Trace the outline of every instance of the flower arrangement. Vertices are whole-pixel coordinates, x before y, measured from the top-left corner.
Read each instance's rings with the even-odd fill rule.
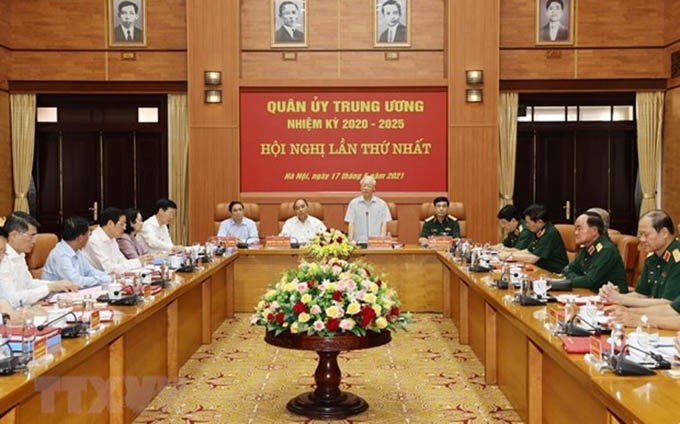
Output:
[[[311,258],[317,260],[323,260],[332,257],[348,257],[355,248],[355,245],[351,243],[347,237],[342,231],[335,229],[329,229],[319,233],[306,244],[303,249],[303,253],[307,254]]]
[[[271,286],[257,306],[251,320],[252,324],[261,325],[278,335],[286,331],[295,334],[304,333],[308,335],[331,336],[339,332],[364,336],[369,331],[380,332],[385,330],[392,331],[402,328],[411,321],[411,315],[400,311],[400,301],[396,292],[374,274],[369,266],[361,262],[349,262],[342,259],[332,258],[326,261],[318,262],[302,261],[297,268],[284,271],[280,280]]]

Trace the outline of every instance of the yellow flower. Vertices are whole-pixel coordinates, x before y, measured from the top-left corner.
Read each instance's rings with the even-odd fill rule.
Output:
[[[298,332],[298,324],[299,323],[295,322],[291,324],[290,328],[290,332],[293,334],[299,333]]]
[[[375,303],[376,301],[376,297],[375,295],[371,293],[368,293],[364,295],[364,301],[368,303]]]
[[[369,287],[369,291],[372,292],[377,292],[379,290],[379,286],[376,283],[372,282]]]
[[[359,312],[360,311],[360,307],[359,303],[355,302],[352,302],[347,308],[347,313],[351,315],[353,315]]]
[[[377,327],[377,328],[381,329],[381,330],[385,328],[388,324],[387,320],[383,317],[380,317],[376,319],[375,324]]]
[[[267,300],[271,300],[275,298],[277,294],[277,291],[275,290],[270,290],[266,293],[265,298]]]
[[[377,316],[380,316],[381,314],[382,308],[379,304],[375,304],[371,306],[373,307],[372,308],[375,312]]]
[[[340,316],[340,310],[335,306],[331,306],[325,310],[327,316],[333,318],[339,318]]]
[[[271,312],[269,308],[265,308],[262,312],[262,315],[265,319],[265,321]]]
[[[297,283],[293,282],[290,282],[286,284],[284,288],[285,291],[296,291],[297,289]]]
[[[325,285],[325,291],[335,291],[336,287],[337,287],[335,283],[329,283]]]
[[[262,309],[264,306],[264,302],[265,304],[264,300],[260,300],[260,302],[258,302],[258,304],[256,308],[258,310]]]
[[[298,317],[298,321],[302,323],[306,323],[311,317],[308,313],[304,312],[302,312]]]
[[[311,302],[312,298],[312,296],[308,293],[306,293],[302,295],[300,300],[303,304],[307,304]]]
[[[320,268],[318,264],[319,263],[313,262],[309,264],[309,271],[312,273],[316,274],[320,269]]]

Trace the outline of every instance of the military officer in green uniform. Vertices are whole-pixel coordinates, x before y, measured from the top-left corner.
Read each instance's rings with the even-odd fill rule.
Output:
[[[568,263],[565,247],[561,237],[558,231],[550,221],[546,210],[544,206],[539,204],[533,204],[524,211],[524,215],[526,223],[529,229],[533,234],[531,239],[527,248],[523,250],[511,252],[500,252],[499,257],[502,260],[514,260],[524,263],[535,264],[541,268],[551,272],[557,273],[561,272]]]
[[[506,205],[499,210],[497,217],[501,226],[506,233],[505,239],[499,244],[493,247],[495,250],[508,249],[514,249],[521,250],[527,248],[533,236],[533,235],[520,215],[520,211],[513,205]]]
[[[424,246],[427,245],[427,239],[431,236],[450,236],[456,238],[460,238],[460,227],[457,218],[448,214],[448,210],[450,202],[447,197],[442,196],[434,198],[433,202],[435,209],[435,214],[425,220],[419,239],[419,243]]]
[[[597,293],[601,286],[608,282],[613,283],[618,289],[620,293],[628,293],[626,274],[622,259],[615,244],[610,240],[604,229],[604,222],[601,216],[594,212],[586,212],[576,219],[574,229],[574,238],[576,245],[580,246],[578,253],[574,261],[564,268],[563,273],[572,283],[575,288],[587,288]]]
[[[619,292],[618,288],[612,284],[605,284],[600,290],[600,294],[605,300],[616,304],[606,309],[615,319],[629,326],[635,326],[639,324],[641,315],[646,315],[649,322],[660,327],[671,328],[667,323],[676,321],[680,312],[680,242],[674,236],[675,227],[669,215],[661,210],[653,210],[646,213],[639,221],[638,232],[641,254],[648,252],[641,274],[634,292],[624,294]]]

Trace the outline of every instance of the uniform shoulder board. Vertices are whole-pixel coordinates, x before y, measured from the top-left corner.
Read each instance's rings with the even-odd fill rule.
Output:
[[[676,263],[679,262],[680,262],[680,250],[676,248],[676,249],[673,250],[672,254],[674,259]]]
[[[434,218],[435,220],[435,215],[433,215],[431,216],[425,220],[425,222],[429,222],[433,220]]]
[[[603,248],[603,247],[602,243],[599,243],[596,245],[596,249],[598,252],[602,250]]]
[[[457,221],[458,219],[457,217],[450,215],[448,215],[448,218],[453,219],[451,220]]]

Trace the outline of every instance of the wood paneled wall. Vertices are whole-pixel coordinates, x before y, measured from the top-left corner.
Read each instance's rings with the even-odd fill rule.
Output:
[[[10,30],[10,19],[9,6],[8,2],[0,2],[0,165],[0,217],[8,214],[12,209],[13,196],[12,179],[11,154],[10,124],[9,104],[8,83],[9,71],[11,67],[9,44]]]
[[[671,214],[671,216],[676,224],[680,223],[680,86],[666,92],[664,115],[663,144],[662,150],[663,160],[662,187],[662,208]]]

